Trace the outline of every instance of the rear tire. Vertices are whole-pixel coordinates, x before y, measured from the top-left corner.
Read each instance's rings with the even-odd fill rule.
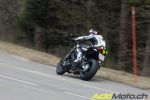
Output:
[[[98,61],[95,60],[95,59],[91,59],[86,63],[90,65],[89,69],[87,71],[83,72],[80,73],[80,78],[83,80],[87,81],[94,77],[99,67],[98,66]]]

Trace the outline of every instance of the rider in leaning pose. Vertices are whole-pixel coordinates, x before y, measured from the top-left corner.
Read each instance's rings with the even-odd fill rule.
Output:
[[[88,36],[84,36],[78,37],[73,40],[78,41],[90,41],[92,45],[92,47],[96,48],[100,48],[100,47],[104,49],[106,48],[106,44],[104,39],[103,38],[96,30],[92,29],[89,31],[89,35]],[[76,49],[77,55],[77,59],[74,60],[74,64],[72,65],[76,64],[75,65],[79,63],[77,62],[80,62],[82,58],[82,49],[78,44],[77,46],[77,51]]]

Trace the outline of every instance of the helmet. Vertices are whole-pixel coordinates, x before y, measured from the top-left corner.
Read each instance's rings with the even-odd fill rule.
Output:
[[[92,29],[88,31],[90,32],[88,33],[96,35],[99,33],[94,29]]]

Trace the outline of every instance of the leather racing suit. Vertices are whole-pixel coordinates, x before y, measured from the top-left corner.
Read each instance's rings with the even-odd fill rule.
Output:
[[[78,37],[73,40],[78,41],[80,40],[85,41],[90,41],[92,45],[92,47],[98,48],[101,47],[106,48],[106,44],[105,41],[101,35],[89,34],[91,35]],[[82,57],[82,49],[78,44],[77,46],[77,51],[76,49],[77,53],[77,59],[73,61],[76,62],[74,63],[81,61]]]

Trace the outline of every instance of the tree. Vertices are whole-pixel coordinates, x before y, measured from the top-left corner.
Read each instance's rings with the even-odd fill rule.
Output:
[[[150,75],[150,66],[149,68],[150,62],[150,22],[149,24],[148,27],[149,25],[148,30],[148,35],[147,33],[148,38],[147,39],[146,46],[144,54],[145,56],[144,57],[144,61],[143,66],[142,75]]]
[[[18,17],[22,10],[21,7],[23,5],[22,1],[18,0],[12,0],[14,1],[10,0],[0,0],[0,16],[1,14],[0,19],[0,38],[3,39],[10,41],[14,39],[13,38],[11,38],[15,36],[17,31],[16,28],[16,17]]]
[[[130,19],[131,19],[129,15],[130,15],[130,7],[127,0],[122,0],[121,5],[120,21],[120,25],[119,40],[119,44],[118,59],[118,65],[121,69],[123,68],[124,70],[128,70],[128,71],[130,70],[128,66],[128,65],[132,64],[129,62],[132,61],[131,57],[130,53],[131,55],[131,51],[128,49],[129,37],[131,37],[130,25],[131,21]]]

